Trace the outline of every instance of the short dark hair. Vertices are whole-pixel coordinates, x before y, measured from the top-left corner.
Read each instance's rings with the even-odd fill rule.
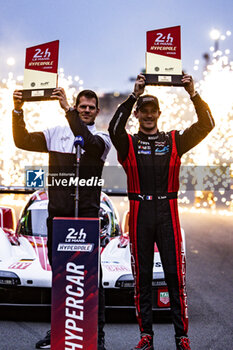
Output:
[[[83,96],[90,99],[93,98],[95,98],[96,102],[96,106],[97,110],[99,107],[99,103],[98,98],[95,92],[91,90],[82,90],[78,95],[76,99],[76,107],[78,106],[80,102],[80,98]]]

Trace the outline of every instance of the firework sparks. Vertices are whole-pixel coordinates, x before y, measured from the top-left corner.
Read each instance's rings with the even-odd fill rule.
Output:
[[[15,146],[13,141],[11,123],[12,125],[11,111],[13,108],[13,101],[12,94],[15,89],[22,89],[22,79],[15,80],[12,73],[9,72],[8,79],[3,79],[0,90],[0,99],[1,113],[0,126],[2,131],[0,134],[1,143],[0,150],[2,164],[0,172],[1,184],[6,186],[15,185],[15,186],[24,184],[25,180],[25,175],[22,170],[28,165],[32,165],[37,166],[47,164],[48,158],[47,154],[18,150]],[[64,114],[59,105],[58,101],[45,101],[41,102],[25,103],[24,107],[26,124],[29,131],[43,130],[56,125],[64,125],[66,122]],[[61,70],[59,76],[59,86],[63,86],[65,89],[69,103],[72,105],[74,104],[74,97],[82,88],[82,84],[78,87],[74,86],[72,77],[66,78],[62,69]]]
[[[202,79],[196,86],[204,100],[209,104],[216,123],[215,128],[202,143],[182,157],[182,164],[190,167],[191,176],[195,175],[195,166],[209,165],[209,168],[205,168],[205,175],[211,178],[213,188],[205,193],[205,186],[211,189],[210,181],[201,184],[203,191],[200,190],[200,183],[197,182],[195,208],[204,209],[210,207],[215,211],[217,201],[223,208],[222,213],[233,211],[233,193],[229,189],[229,176],[232,179],[233,170],[232,161],[233,137],[232,133],[233,127],[233,97],[231,93],[231,88],[233,84],[233,64],[225,53],[218,53],[217,60],[215,51],[211,60],[207,66]],[[1,110],[0,129],[0,142],[1,165],[0,174],[1,184],[7,186],[22,186],[25,182],[25,166],[31,165],[36,166],[47,164],[48,158],[46,154],[18,150],[14,145],[11,127],[11,111],[13,107],[12,95],[15,88],[22,89],[22,77],[15,79],[10,72],[8,78],[2,80],[0,87],[0,106]],[[145,93],[150,93],[159,97],[162,114],[159,127],[163,130],[183,130],[192,124],[195,113],[194,108],[183,88],[147,87]],[[29,131],[39,131],[57,125],[64,125],[66,121],[58,102],[45,102],[39,103],[26,103],[24,107],[26,124]],[[83,87],[83,82],[78,75],[74,78],[65,76],[64,71],[60,68],[59,77],[59,86],[64,87],[70,104],[74,105],[74,97]],[[188,175],[184,173],[182,182],[180,203],[185,205],[190,203],[187,193],[186,183],[188,183]],[[132,116],[128,124],[128,132],[135,133],[138,129],[137,120]],[[228,177],[220,165],[228,168],[231,173]],[[216,173],[211,172],[211,166],[219,166],[215,171]],[[217,186],[217,195],[213,189]],[[200,64],[196,60],[195,65]]]
[[[213,131],[197,146],[182,157],[182,164],[189,167],[188,171],[196,181],[196,193],[195,208],[204,208],[211,207],[214,211],[217,203],[229,210],[233,211],[233,201],[232,186],[233,170],[232,161],[233,155],[232,151],[233,147],[233,97],[231,89],[233,82],[233,64],[226,55],[221,52],[217,53],[217,60],[215,51],[212,56],[212,60],[207,66],[203,74],[203,79],[197,83],[195,87],[202,97],[209,105],[215,120],[216,125]],[[162,114],[160,118],[159,127],[163,130],[183,130],[191,125],[193,121],[194,109],[183,89],[177,88],[154,87],[148,86],[145,93],[156,95],[160,101],[160,107]],[[186,171],[182,178],[181,195],[180,203],[185,204],[189,204],[186,188],[187,179],[188,175]],[[132,116],[128,124],[128,130],[132,133],[138,132],[138,120]],[[201,174],[196,169],[204,165]],[[209,178],[208,181],[203,182],[203,178]],[[195,64],[200,64],[196,59]],[[230,50],[224,50],[229,54]]]

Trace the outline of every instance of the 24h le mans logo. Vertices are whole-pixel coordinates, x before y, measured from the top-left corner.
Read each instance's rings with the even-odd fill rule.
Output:
[[[44,187],[44,170],[40,169],[38,170],[27,170],[26,173],[26,186],[29,187]]]

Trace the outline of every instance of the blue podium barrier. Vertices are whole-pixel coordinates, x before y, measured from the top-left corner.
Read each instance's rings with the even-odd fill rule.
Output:
[[[98,311],[99,249],[99,218],[55,218],[53,221],[53,256],[52,265],[53,269],[52,292],[51,338],[51,350],[75,350],[79,349],[90,350],[97,350]]]

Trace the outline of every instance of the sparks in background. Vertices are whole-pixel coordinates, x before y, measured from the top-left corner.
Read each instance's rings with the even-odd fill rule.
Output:
[[[214,210],[218,200],[229,212],[233,211],[232,178],[233,170],[232,161],[233,137],[232,133],[233,127],[233,96],[231,91],[233,84],[233,63],[229,58],[230,51],[226,48],[225,52],[210,50],[210,58],[203,73],[203,78],[195,86],[205,101],[209,104],[215,120],[216,126],[204,141],[199,145],[182,157],[182,162],[189,170],[184,172],[182,179],[181,191],[182,195],[180,202],[184,204],[191,204],[185,193],[189,190],[186,184],[190,175],[196,179],[196,199],[193,208],[210,207]],[[0,88],[0,107],[1,111],[0,124],[0,143],[1,167],[0,171],[1,185],[9,186],[14,185],[23,186],[25,182],[24,167],[30,165],[37,166],[47,164],[48,158],[46,154],[18,150],[15,146],[12,138],[11,117],[11,111],[13,107],[12,94],[15,88],[22,89],[22,77],[14,78],[13,74],[9,73],[8,78],[2,80]],[[159,128],[166,131],[173,129],[182,130],[192,125],[195,113],[194,108],[183,88],[146,87],[146,93],[155,94],[159,99],[162,113]],[[25,103],[25,120],[29,131],[41,130],[58,124],[63,125],[66,121],[58,102]],[[65,76],[63,69],[59,71],[59,86],[64,87],[70,104],[74,105],[74,100],[78,92],[83,89],[83,82],[79,77]],[[138,128],[137,120],[132,116],[128,124],[128,132],[136,133]],[[210,166],[204,168],[205,176],[210,179],[203,183],[203,175],[199,180],[196,166],[204,165]],[[229,168],[229,175],[224,169]],[[212,166],[217,166],[213,172]],[[200,63],[197,59],[196,65]],[[228,191],[231,185],[231,192]]]

